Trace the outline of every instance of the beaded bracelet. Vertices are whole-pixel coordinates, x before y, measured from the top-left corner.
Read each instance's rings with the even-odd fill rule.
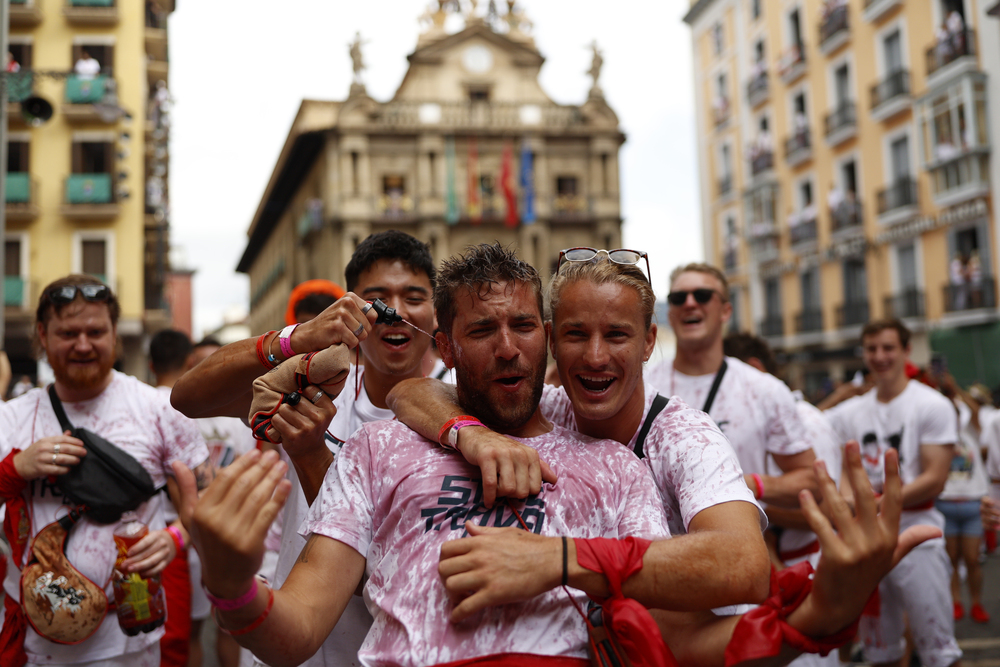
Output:
[[[223,633],[232,636],[238,636],[247,634],[258,628],[267,618],[273,606],[274,600],[274,591],[268,586],[268,601],[266,606],[262,613],[248,625],[240,629],[232,631],[226,630],[218,621],[218,617],[216,612],[216,608],[213,608],[213,613],[215,617],[216,624]]]

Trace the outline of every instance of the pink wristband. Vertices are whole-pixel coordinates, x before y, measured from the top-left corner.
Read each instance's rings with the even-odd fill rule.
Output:
[[[172,535],[175,541],[179,551],[185,549],[185,542],[182,535],[180,531],[177,527],[173,526],[169,526],[166,530]]]
[[[762,479],[760,475],[754,472],[751,476],[755,483],[756,489],[756,498],[761,499],[764,494],[764,487]]]
[[[234,599],[229,599],[219,598],[211,594],[202,583],[202,586],[206,596],[214,607],[222,611],[232,611],[244,607],[255,599],[258,589],[257,577],[254,577],[252,586],[248,591],[239,597]]]
[[[282,355],[287,359],[295,355],[295,354],[290,343],[290,337],[298,324],[290,325],[281,330],[279,337],[279,344]]]

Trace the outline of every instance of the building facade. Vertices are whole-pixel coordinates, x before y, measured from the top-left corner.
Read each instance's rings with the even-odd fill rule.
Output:
[[[544,60],[528,31],[523,12],[508,2],[509,13],[498,17],[465,14],[463,30],[446,33],[444,10],[428,15],[403,80],[391,101],[379,102],[368,96],[361,79],[360,39],[352,51],[356,76],[348,97],[342,101],[303,101],[248,232],[249,240],[237,270],[250,275],[250,329],[255,332],[282,326],[287,299],[294,286],[307,279],[325,278],[343,285],[344,269],[358,243],[371,233],[395,228],[427,242],[437,262],[472,244],[497,240],[512,246],[545,275],[553,269],[560,249],[578,246],[618,248],[621,240],[618,151],[625,138],[598,85],[601,62],[596,46],[592,89],[582,105],[556,105],[539,86],[538,75]]]
[[[145,377],[144,341],[150,333],[171,323],[163,289],[169,274],[168,199],[169,135],[168,50],[167,17],[174,8],[173,0],[142,3],[116,0],[10,0],[10,51],[17,71],[8,74],[7,128],[8,156],[5,198],[6,230],[4,293],[6,333],[5,346],[16,375],[36,373],[31,347],[34,309],[43,286],[69,272],[93,274],[111,285],[121,299],[122,313],[118,328],[122,343],[122,367],[128,372]],[[38,97],[50,103],[53,113],[49,120],[31,115]]]
[[[787,359],[788,380],[811,395],[861,369],[858,335],[864,322],[882,316],[899,316],[914,329],[913,358],[920,365],[939,354],[959,381],[1000,384],[1000,365],[991,360],[1000,340],[995,277],[999,252],[995,195],[1000,192],[1000,169],[990,141],[1000,135],[1000,42],[997,23],[983,0],[775,0],[697,0],[684,19],[692,27],[705,257],[725,270],[734,286],[734,327],[763,334]]]

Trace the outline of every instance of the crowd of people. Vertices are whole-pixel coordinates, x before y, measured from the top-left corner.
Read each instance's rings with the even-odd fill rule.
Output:
[[[88,276],[70,275],[44,288],[36,312],[38,342],[56,375],[52,388],[32,388],[0,407],[0,497],[5,501],[6,570],[0,665],[199,665],[204,623],[211,624],[222,665],[610,665],[831,664],[856,638],[871,663],[902,664],[907,622],[923,665],[946,667],[959,662],[949,584],[952,563],[972,552],[964,540],[975,493],[959,479],[966,433],[991,431],[977,398],[950,383],[941,394],[908,375],[909,331],[894,319],[869,322],[860,339],[872,386],[864,393],[841,390],[820,411],[784,385],[766,343],[745,333],[724,337],[732,312],[725,273],[700,262],[679,267],[668,278],[668,316],[678,344],[673,360],[649,365],[656,342],[655,295],[644,251],[573,248],[562,251],[547,290],[536,270],[498,243],[474,246],[436,266],[426,244],[400,231],[373,234],[359,244],[345,270],[345,289],[315,280],[294,290],[283,328],[223,346],[168,329],[153,336],[148,353],[155,387],[113,370],[119,302],[109,287]],[[109,595],[115,570],[160,577],[168,598],[166,626],[130,637],[106,618],[78,642],[60,642],[54,625],[78,616],[52,613],[42,621],[26,605],[22,572],[48,554],[40,538],[53,523],[70,524],[62,550],[71,567]],[[119,555],[113,537],[121,522],[101,522],[60,483],[87,469],[83,433],[62,429],[56,406],[74,423],[132,456],[165,493],[146,498],[135,511],[150,533]],[[80,592],[50,577],[59,610],[79,603]]]

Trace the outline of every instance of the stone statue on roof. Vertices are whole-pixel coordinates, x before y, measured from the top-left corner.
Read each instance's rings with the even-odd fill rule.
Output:
[[[599,83],[599,79],[603,65],[603,57],[601,52],[597,45],[596,39],[591,44],[593,55],[591,67],[587,73],[592,77],[592,88],[596,90],[600,90]]]
[[[361,47],[363,43],[360,36],[360,32],[356,32],[354,40],[349,46],[349,54],[351,58],[355,83],[361,83],[361,72],[365,67],[362,54]]]
[[[525,10],[515,6],[517,0],[507,0],[507,12],[504,17],[508,25],[510,35],[527,34],[533,26],[532,22],[527,16]]]

